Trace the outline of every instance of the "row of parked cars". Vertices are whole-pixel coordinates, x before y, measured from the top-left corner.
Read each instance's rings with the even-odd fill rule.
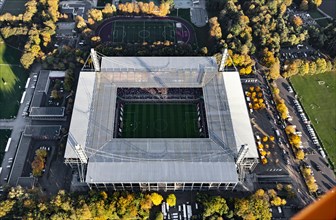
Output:
[[[297,49],[295,48],[291,49],[290,47],[285,50],[287,51],[282,52],[280,57],[280,61],[283,62],[287,60],[294,59],[310,59],[315,60],[315,59],[323,57],[323,55],[318,51],[312,49],[307,46],[301,45],[297,45]]]

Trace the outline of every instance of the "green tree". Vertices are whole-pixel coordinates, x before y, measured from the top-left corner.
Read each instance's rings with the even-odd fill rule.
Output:
[[[164,218],[163,214],[161,213],[163,212],[158,212],[156,216],[155,220],[163,220]]]
[[[220,215],[221,216],[228,213],[229,209],[226,203],[226,200],[223,198],[219,196],[214,196],[216,197],[211,197],[206,201],[203,203],[204,209],[203,217],[208,217],[213,215],[216,213]]]

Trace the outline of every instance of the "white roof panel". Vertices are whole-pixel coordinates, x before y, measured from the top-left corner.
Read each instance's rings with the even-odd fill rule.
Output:
[[[237,147],[238,147],[237,151],[239,151],[240,147],[245,144],[248,144],[249,148],[246,157],[249,158],[258,158],[258,154],[253,133],[252,127],[251,125],[247,107],[245,102],[245,98],[241,82],[240,77],[238,72],[224,72],[223,75],[226,91],[226,95],[228,100],[229,106],[232,122],[234,134],[236,141]]]
[[[154,183],[163,182],[188,182],[186,183],[199,182],[226,183],[238,183],[238,177],[234,162],[208,162],[198,163],[178,161],[179,162],[151,161],[142,161],[140,162],[117,162],[113,163],[97,162],[93,162],[88,164],[86,180],[89,183],[117,183],[124,182],[122,183],[156,182]]]
[[[84,149],[86,145],[88,126],[89,128],[89,121],[91,106],[92,99],[93,95],[95,80],[96,72],[81,72],[80,75],[77,88],[76,96],[74,104],[70,127],[69,132],[67,144],[64,157],[67,158],[77,158],[77,156],[73,149],[74,145],[81,145]]]

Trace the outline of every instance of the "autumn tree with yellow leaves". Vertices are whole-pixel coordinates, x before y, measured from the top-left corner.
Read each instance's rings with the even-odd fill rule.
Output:
[[[213,17],[209,19],[210,31],[210,36],[212,37],[216,37],[214,38],[218,39],[222,38],[222,31],[217,17]]]
[[[163,200],[163,198],[160,194],[156,193],[152,193],[151,195],[151,199],[154,205],[156,205],[156,206],[161,204]]]

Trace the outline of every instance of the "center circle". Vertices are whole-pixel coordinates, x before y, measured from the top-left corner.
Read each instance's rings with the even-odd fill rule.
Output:
[[[166,120],[161,119],[157,119],[154,124],[154,129],[159,132],[164,131],[166,131],[168,127],[168,124]]]
[[[147,30],[141,30],[143,31],[139,31],[138,35],[140,36],[138,37],[145,39],[149,37],[150,36],[150,32]]]

